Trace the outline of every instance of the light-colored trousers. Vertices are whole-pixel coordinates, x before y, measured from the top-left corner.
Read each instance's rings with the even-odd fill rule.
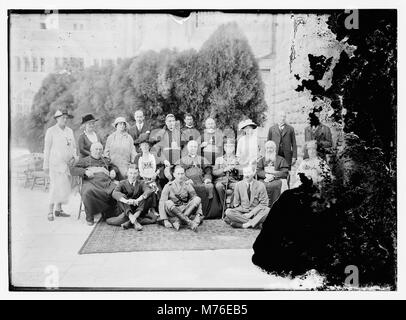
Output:
[[[226,217],[232,222],[235,222],[243,224],[249,222],[250,225],[254,228],[255,228],[264,222],[271,208],[267,207],[258,206],[249,211],[241,207],[231,208],[227,209],[225,213]],[[254,213],[253,217],[248,219],[242,214],[246,214],[249,212]]]

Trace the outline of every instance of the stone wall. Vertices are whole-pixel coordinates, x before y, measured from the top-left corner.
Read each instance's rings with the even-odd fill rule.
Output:
[[[307,125],[308,112],[317,104],[325,104],[324,110],[321,116],[323,122],[332,128],[334,143],[337,138],[337,129],[327,119],[329,112],[329,101],[312,102],[309,91],[300,92],[294,91],[301,82],[294,75],[298,75],[301,79],[311,79],[308,54],[317,55],[323,55],[328,58],[333,56],[331,67],[319,83],[327,89],[331,84],[332,70],[337,62],[343,48],[328,28],[326,23],[328,15],[289,14],[272,15],[274,38],[273,45],[268,62],[271,73],[265,79],[265,94],[269,108],[267,116],[267,123],[260,129],[259,136],[264,140],[266,136],[268,129],[275,121],[275,116],[279,110],[287,111],[287,121],[295,128],[298,147],[298,156],[302,157],[302,148],[304,140],[304,129]]]

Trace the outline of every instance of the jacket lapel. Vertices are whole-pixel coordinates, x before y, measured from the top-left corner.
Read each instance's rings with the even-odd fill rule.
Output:
[[[281,136],[283,137],[287,132],[288,130],[287,124],[285,124],[283,128]]]

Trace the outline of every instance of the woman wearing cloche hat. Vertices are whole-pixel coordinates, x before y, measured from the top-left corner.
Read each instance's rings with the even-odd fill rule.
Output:
[[[101,140],[99,136],[95,130],[95,122],[98,121],[92,114],[86,114],[86,115],[82,117],[82,119],[81,126],[84,127],[84,130],[80,135],[78,139],[79,156],[82,158],[90,155],[90,148],[92,144],[93,143],[97,142],[101,142]]]
[[[135,158],[137,154],[135,148],[133,139],[128,132],[129,125],[124,117],[117,117],[113,123],[113,125],[116,129],[107,139],[104,154],[104,156],[110,158],[111,162],[119,168],[120,173],[121,177],[119,177],[120,180],[126,178],[128,167],[130,163],[134,163]]]

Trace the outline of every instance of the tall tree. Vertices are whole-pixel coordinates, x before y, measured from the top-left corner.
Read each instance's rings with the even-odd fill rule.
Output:
[[[245,36],[239,28],[236,23],[229,23],[219,27],[203,45],[199,53],[202,60],[208,94],[207,98],[204,102],[204,106],[206,115],[214,116],[221,125],[231,124],[236,125],[238,121],[245,117],[249,117],[259,124],[263,123],[265,119],[264,112],[268,109],[264,97],[263,84],[257,62]]]

